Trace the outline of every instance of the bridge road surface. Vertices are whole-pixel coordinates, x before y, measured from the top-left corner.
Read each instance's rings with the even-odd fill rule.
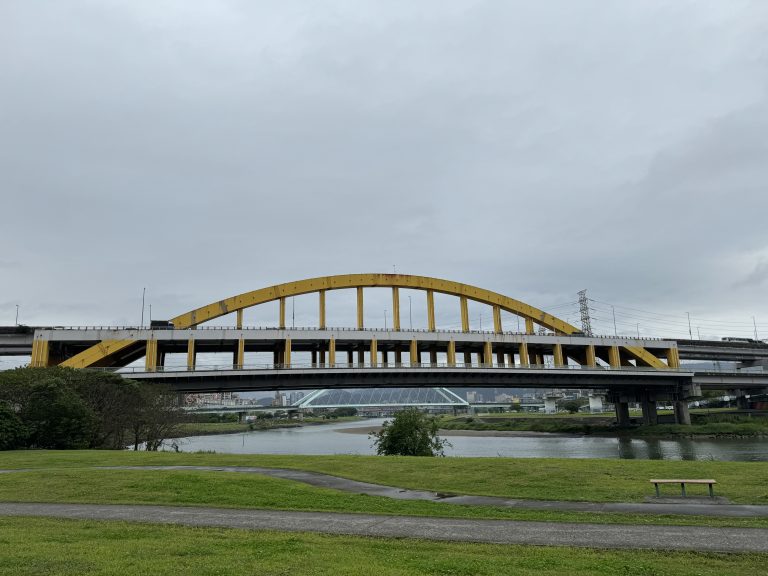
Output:
[[[225,527],[250,530],[273,530],[373,537],[387,537],[487,543],[583,547],[590,548],[678,550],[716,552],[768,552],[768,529],[716,528],[693,526],[673,526],[524,522],[499,520],[484,520],[282,511],[159,506],[18,503],[0,503],[0,516],[47,517],[75,519],[125,521],[203,527]]]

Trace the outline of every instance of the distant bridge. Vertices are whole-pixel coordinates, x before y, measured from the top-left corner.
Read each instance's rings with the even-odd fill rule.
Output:
[[[768,385],[768,374],[735,372],[695,373],[680,367],[681,358],[736,360],[758,364],[768,359],[768,347],[719,344],[708,346],[696,341],[592,337],[583,335],[577,327],[539,309],[499,293],[451,281],[419,276],[388,274],[356,274],[315,278],[268,287],[218,301],[172,318],[165,329],[125,328],[35,328],[33,335],[12,334],[1,337],[0,352],[19,353],[31,337],[31,365],[118,370],[135,378],[167,383],[179,391],[259,390],[370,387],[437,387],[442,386],[588,388],[607,389],[621,422],[628,421],[628,402],[643,402],[645,419],[654,423],[656,401],[674,402],[681,422],[688,421],[686,399],[699,395],[701,386],[731,389],[765,389]],[[364,327],[364,290],[373,286],[392,289],[392,328],[386,331]],[[326,292],[341,289],[355,290],[357,322],[354,328],[331,328],[326,325]],[[313,328],[286,328],[286,298],[316,292],[318,299],[318,326]],[[423,290],[427,306],[426,330],[402,330],[399,289]],[[435,297],[437,293],[457,297],[462,330],[444,332],[436,329]],[[243,310],[272,301],[279,302],[278,328],[250,328],[243,326]],[[470,331],[468,301],[490,306],[493,319],[493,332]],[[197,355],[206,352],[231,353],[231,364],[210,369],[198,365]],[[524,321],[525,332],[506,332],[502,324],[502,311],[516,315]],[[245,361],[247,352],[271,353],[271,364],[252,366]],[[200,324],[233,313],[235,326],[208,328]],[[165,365],[167,354],[184,353],[187,364],[180,369]],[[297,352],[309,353],[310,363],[291,362]],[[125,367],[143,357],[145,361],[140,369]]]

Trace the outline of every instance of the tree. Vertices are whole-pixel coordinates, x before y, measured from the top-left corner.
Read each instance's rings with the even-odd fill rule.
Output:
[[[29,447],[49,449],[80,449],[93,447],[98,425],[95,414],[79,396],[60,379],[54,378],[34,385],[26,404],[20,412],[21,418],[29,430]]]
[[[563,401],[560,405],[561,408],[572,414],[577,413],[581,407],[587,403],[587,400],[583,399],[577,399],[575,400],[569,400]]]
[[[0,418],[8,428],[15,427],[14,416],[20,420],[26,432],[22,446],[42,448],[100,448],[123,449],[132,442],[136,448],[143,441],[150,450],[157,450],[164,439],[176,435],[176,428],[183,419],[183,413],[174,394],[166,387],[132,381],[113,373],[57,367],[43,368],[24,368],[0,372],[0,404],[4,403],[11,411],[0,413]],[[4,432],[0,423],[0,447]]]
[[[0,401],[0,450],[11,450],[25,446],[27,436],[27,432],[26,428],[19,417],[9,405]]]
[[[380,431],[372,433],[369,437],[373,438],[378,455],[430,456],[444,456],[444,447],[451,446],[449,442],[438,437],[438,422],[415,408],[410,408],[396,413],[392,421],[385,421]]]

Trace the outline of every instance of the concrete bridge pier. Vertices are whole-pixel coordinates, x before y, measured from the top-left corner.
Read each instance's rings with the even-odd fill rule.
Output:
[[[617,400],[614,402],[617,420],[617,423],[620,428],[625,428],[630,426],[629,402],[625,401]]]
[[[737,408],[741,410],[747,410],[749,407],[749,399],[747,395],[745,390],[739,389],[729,391],[729,394],[735,398]]]
[[[675,420],[677,424],[687,425],[691,425],[691,419],[688,404],[688,402],[684,400],[674,400],[674,408]]]
[[[658,416],[657,412],[656,399],[648,393],[644,393],[641,400],[643,424],[646,425],[656,425],[658,422]]]

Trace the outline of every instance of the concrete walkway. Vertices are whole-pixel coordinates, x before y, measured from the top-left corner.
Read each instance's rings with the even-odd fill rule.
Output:
[[[654,526],[579,524],[390,516],[188,507],[68,504],[0,503],[0,516],[48,517],[96,520],[111,520],[196,526],[221,527],[256,530],[271,530],[363,536],[429,539],[433,540],[510,544],[569,546],[593,548],[614,548],[724,552],[768,552],[768,529],[713,528],[689,526]]]
[[[116,467],[99,467],[99,469],[170,470],[189,470],[260,474],[305,483],[313,486],[355,493],[406,500],[426,500],[452,504],[490,506],[523,509],[571,511],[582,512],[610,512],[659,515],[663,514],[729,517],[768,517],[768,506],[724,504],[708,498],[666,499],[656,502],[632,503],[614,503],[524,500],[499,497],[445,494],[426,491],[405,489],[356,481],[325,474],[300,470],[254,467],[167,466],[120,466]]]

